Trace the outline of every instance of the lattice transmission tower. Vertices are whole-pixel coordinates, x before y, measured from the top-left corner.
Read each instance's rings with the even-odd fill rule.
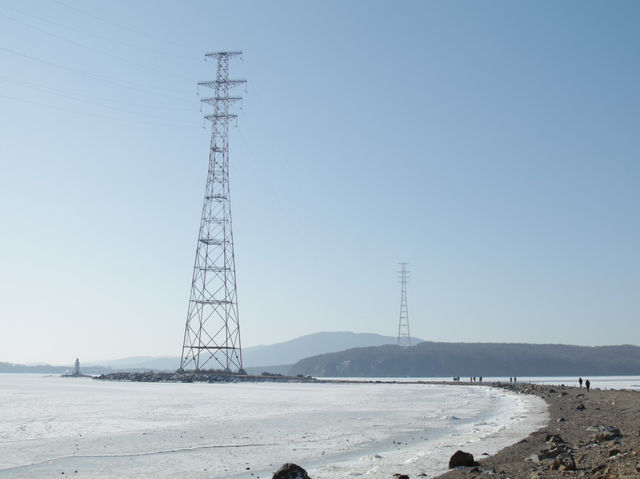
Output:
[[[213,97],[202,98],[201,102],[212,107],[212,113],[203,117],[212,124],[207,179],[196,251],[180,365],[180,369],[223,369],[227,371],[243,371],[236,283],[236,274],[230,201],[229,176],[229,124],[238,117],[232,111],[233,105],[241,101],[241,97],[229,95],[233,87],[246,84],[246,80],[229,80],[229,60],[242,54],[235,52],[225,52],[207,53],[204,60],[215,59],[217,63],[217,80],[198,83],[198,88],[203,87],[213,89]]]
[[[401,268],[398,272],[400,276],[401,290],[400,312],[398,332],[398,345],[406,347],[411,346],[411,340],[409,322],[407,300],[407,284],[409,271],[405,268],[409,263],[403,262],[398,264],[400,264]]]

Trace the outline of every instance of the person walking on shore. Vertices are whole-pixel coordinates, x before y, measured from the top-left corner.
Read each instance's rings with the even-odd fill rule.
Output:
[[[588,392],[590,389],[590,381],[587,379],[585,383],[586,389]]]
[[[579,383],[579,387],[581,388],[583,383],[583,379],[580,377],[578,381]]]

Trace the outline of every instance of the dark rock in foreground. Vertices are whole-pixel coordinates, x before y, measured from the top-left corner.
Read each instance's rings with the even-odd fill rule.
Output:
[[[295,464],[291,463],[284,464],[273,474],[272,479],[310,479],[306,471],[301,467]]]
[[[479,465],[474,459],[473,454],[458,450],[452,456],[449,461],[448,469],[453,469],[457,467],[471,467]]]

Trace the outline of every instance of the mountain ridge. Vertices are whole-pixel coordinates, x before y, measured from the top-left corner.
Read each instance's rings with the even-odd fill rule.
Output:
[[[503,376],[622,375],[640,374],[640,347],[632,345],[586,346],[554,344],[506,343],[449,343],[425,341],[409,348],[394,346],[383,346],[353,349],[306,358],[293,365],[289,371],[291,375],[300,374],[323,377],[438,377]]]

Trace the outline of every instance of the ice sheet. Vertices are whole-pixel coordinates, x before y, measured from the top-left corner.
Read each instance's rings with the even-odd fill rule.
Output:
[[[541,399],[489,388],[416,384],[303,384],[279,383],[189,384],[103,382],[82,378],[43,377],[31,375],[0,375],[0,478],[43,477],[62,473],[79,478],[177,478],[266,478],[285,462],[296,462],[305,468],[314,479],[355,477],[387,478],[396,473],[434,475],[445,470],[450,455],[459,447],[478,456],[493,453],[547,423],[546,406]]]

